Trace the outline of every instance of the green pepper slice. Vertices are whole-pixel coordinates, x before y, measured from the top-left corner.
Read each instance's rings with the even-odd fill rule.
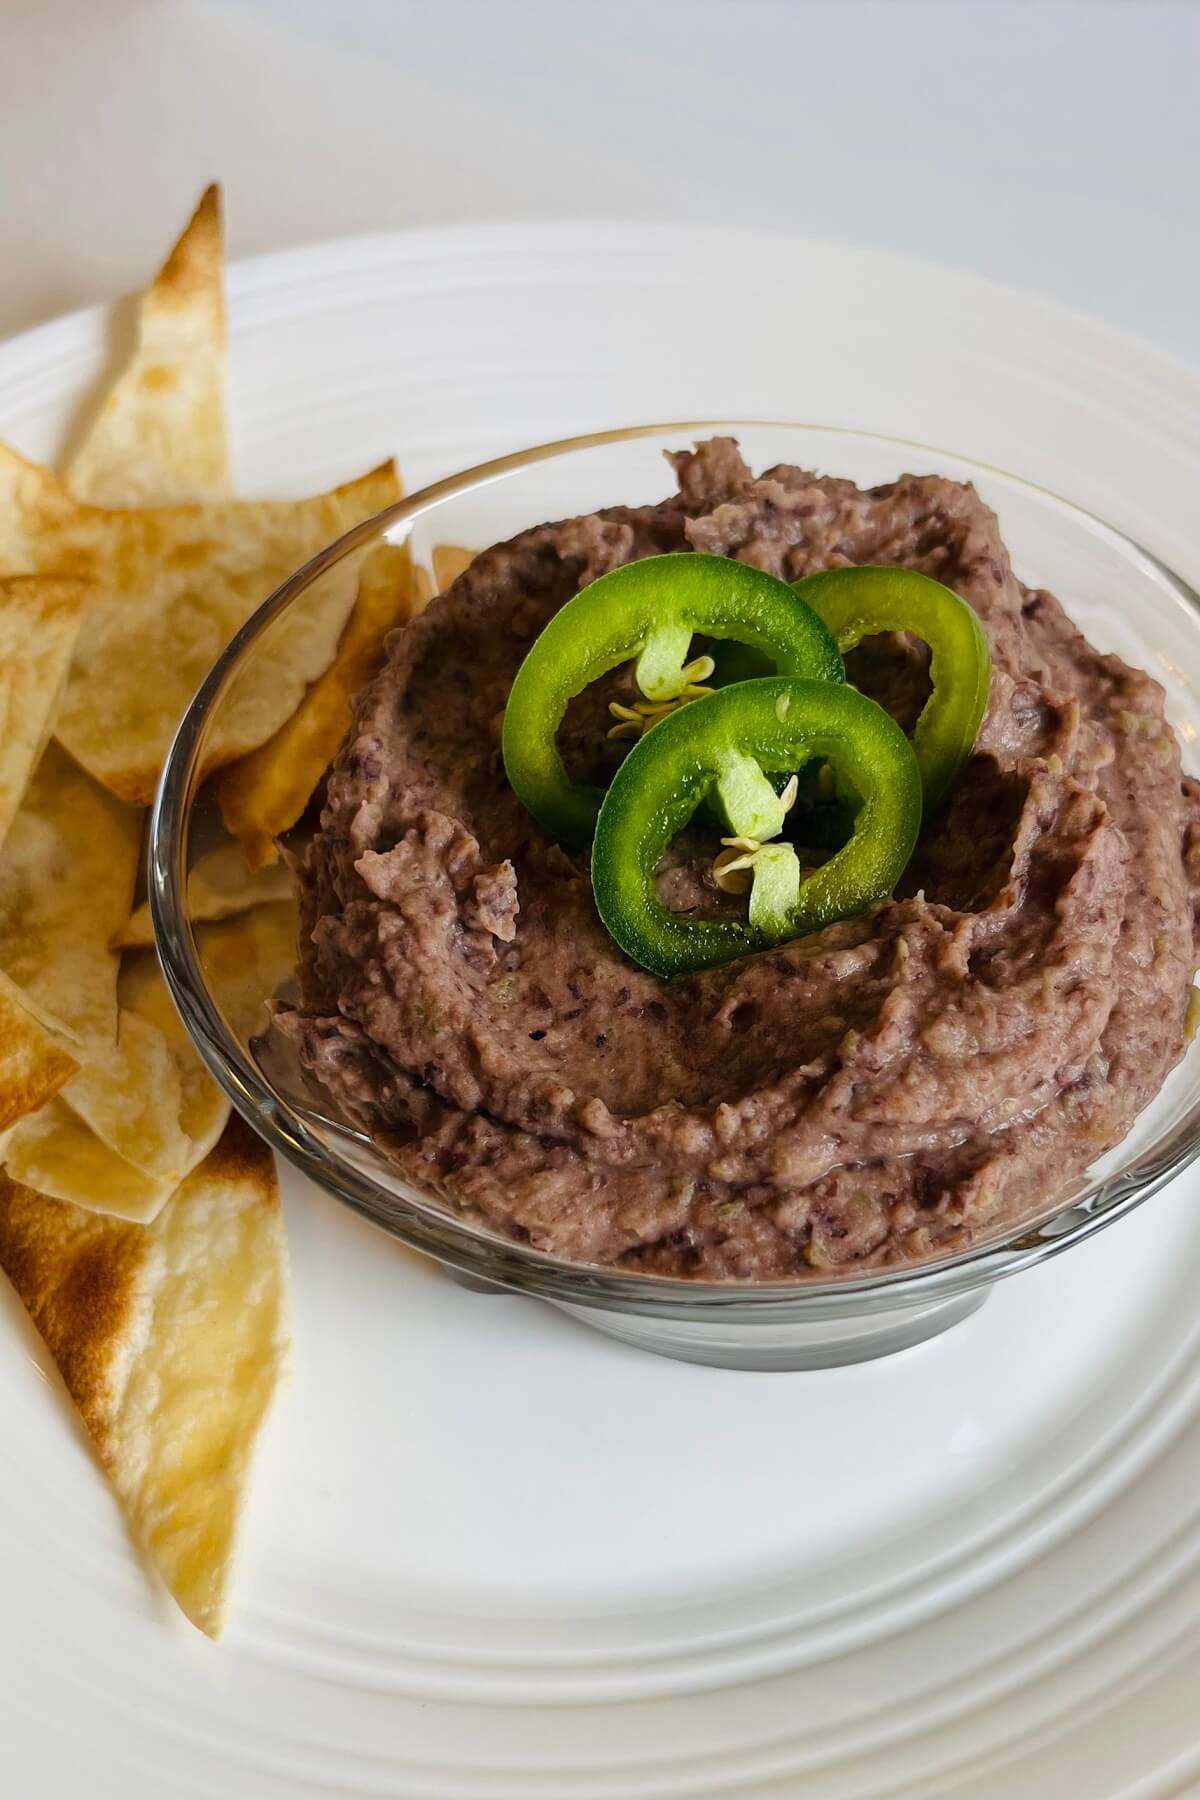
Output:
[[[788,584],[732,559],[692,552],[664,554],[621,566],[592,582],[559,610],[532,645],[513,682],[503,721],[502,750],[507,778],[522,803],[551,837],[563,842],[587,843],[605,793],[570,781],[555,740],[570,700],[613,667],[636,657],[635,680],[648,701],[672,702],[684,695],[691,677],[685,663],[693,634],[737,641],[769,656],[780,674],[838,683],[844,680],[842,661],[828,629]]]
[[[795,590],[828,626],[844,654],[865,637],[891,631],[910,632],[930,646],[932,690],[913,731],[913,745],[924,788],[926,812],[932,812],[945,797],[973,747],[986,708],[990,678],[990,653],[987,639],[975,611],[956,593],[931,577],[910,569],[866,565],[814,574],[794,583]]]
[[[691,973],[820,929],[833,921],[856,914],[891,893],[912,853],[921,820],[921,783],[913,748],[895,722],[874,702],[846,685],[770,676],[725,687],[666,718],[630,750],[607,792],[598,817],[592,851],[592,881],[597,908],[608,932],[633,961],[665,978]],[[655,896],[655,870],[672,839],[686,825],[706,793],[729,775],[755,764],[759,781],[769,787],[765,772],[799,769],[813,757],[823,757],[861,799],[850,841],[805,880],[790,844],[765,844],[755,857],[748,919],[706,919],[670,912]],[[745,829],[744,812],[734,828]]]

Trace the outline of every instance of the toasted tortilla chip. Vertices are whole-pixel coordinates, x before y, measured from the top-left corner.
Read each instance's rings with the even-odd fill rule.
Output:
[[[80,625],[81,609],[91,589],[78,581],[41,576],[0,579],[0,844],[4,839],[51,734],[53,712],[62,691]]]
[[[49,745],[0,851],[0,966],[34,1006],[56,1018],[86,1046],[116,1042],[118,959],[109,944],[128,917],[141,845],[142,819],[90,778],[56,744]]]
[[[60,1093],[35,1112],[29,1113],[0,1140],[0,1158],[9,1177],[40,1194],[71,1203],[83,1210],[106,1214],[137,1224],[148,1224],[157,1216],[178,1183],[172,1176],[154,1176],[134,1167],[103,1141],[67,1103]]]
[[[122,959],[119,987],[121,1008],[131,1010],[155,1023],[167,1037],[178,1031],[186,1039],[187,1034],[172,1003],[154,951],[149,950],[128,952]]]
[[[117,1045],[86,1063],[63,1089],[61,1098],[108,1148],[141,1172],[174,1187],[213,1147],[227,1119],[230,1105],[204,1068],[180,1023],[150,1004],[154,995],[142,996],[142,1011],[122,1007]],[[85,1196],[73,1192],[69,1197],[84,1205],[91,1204]]]
[[[233,1032],[244,1043],[267,1026],[268,1018],[266,1003],[295,974],[298,919],[293,901],[262,905],[235,918],[197,928],[196,936],[201,962]]]
[[[330,493],[297,502],[217,502],[201,505],[108,511],[76,504],[53,475],[0,446],[0,574],[51,571],[95,580],[98,590],[85,612],[54,733],[71,754],[118,797],[138,806],[150,802],[164,752],[197,685],[234,632],[283,579],[342,532],[396,498],[400,489],[391,462]],[[270,737],[294,711],[308,685],[328,667],[356,592],[361,552],[325,573],[280,622],[230,695],[208,759],[214,769],[245,754]]]
[[[0,1133],[50,1100],[79,1069],[79,1063],[41,1019],[31,1012],[20,989],[0,971]]]
[[[12,1177],[32,1189],[84,1208],[143,1224],[153,1221],[180,1181],[209,1153],[229,1118],[229,1102],[207,1072],[172,1005],[153,955],[129,959],[135,968],[121,969],[119,1027],[115,1043],[92,1041],[69,1059],[67,1077],[49,1104],[30,1102],[0,1142],[0,1159]]]
[[[195,922],[223,919],[263,902],[285,898],[290,892],[290,881],[286,870],[279,864],[252,872],[242,851],[237,844],[223,844],[199,857],[188,875],[187,907],[190,918]],[[121,948],[141,948],[153,946],[154,936],[148,900],[136,909],[118,935],[115,943]]]
[[[298,918],[293,900],[264,903],[236,916],[195,928],[197,947],[208,981],[234,1034],[244,1043],[268,1024],[267,1002],[295,973]],[[132,952],[123,959],[120,986],[121,1003],[156,1023],[168,1036],[177,1031],[185,1044],[190,1044],[163,981],[152,952]]]
[[[48,1347],[140,1542],[185,1615],[209,1636],[218,1636],[226,1613],[238,1522],[246,1498],[253,1450],[288,1353],[286,1248],[272,1155],[239,1120],[234,1120],[203,1164],[188,1178],[151,1226],[141,1228],[54,1202],[0,1175],[0,1262]]]
[[[474,560],[477,553],[460,546],[438,545],[432,551],[433,578],[438,593],[444,593]]]
[[[63,1099],[108,1147],[143,1172],[177,1184],[189,1166],[190,1143],[181,1126],[182,1092],[178,1069],[168,1040],[155,1024],[131,1011],[121,1011],[117,1041],[102,1057],[89,1060],[63,1090]]]
[[[413,617],[418,609],[412,583],[412,563],[407,547],[382,544],[371,550],[361,568],[357,600],[341,635],[333,663],[307,691],[296,712],[269,741],[222,772],[216,781],[216,795],[226,827],[238,839],[250,868],[260,870],[278,857],[277,836],[296,822],[340,746],[350,724],[352,700],[381,666],[385,635]]]
[[[104,506],[163,505],[175,502],[223,498],[231,492],[226,405],[227,361],[220,189],[210,185],[151,287],[140,298],[137,345],[132,358],[107,395],[87,437],[67,468],[66,481],[76,498]]]
[[[96,1052],[82,1067],[72,1062],[70,1075],[56,1098],[25,1114],[0,1140],[0,1159],[11,1176],[30,1188],[81,1207],[141,1224],[151,1223],[180,1182],[213,1147],[229,1118],[230,1104],[204,1068],[162,988],[162,1010],[155,1012],[151,987],[143,1012],[122,1008],[118,1044]]]
[[[154,1025],[171,1047],[180,1086],[181,1102],[178,1124],[192,1144],[187,1156],[189,1169],[214,1145],[230,1115],[230,1104],[208,1072],[174,1006],[154,955],[134,955],[123,959],[119,988],[123,1019],[129,1012]]]

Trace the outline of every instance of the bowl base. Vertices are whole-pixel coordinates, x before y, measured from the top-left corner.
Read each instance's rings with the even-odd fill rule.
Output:
[[[792,1372],[845,1366],[894,1354],[942,1334],[980,1309],[992,1289],[984,1287],[952,1299],[842,1319],[769,1323],[709,1322],[699,1323],[635,1314],[623,1314],[555,1301],[547,1302],[585,1326],[651,1354],[706,1366],[760,1372]],[[458,1286],[487,1296],[511,1292],[505,1286],[446,1266],[445,1272]]]
[[[890,1355],[940,1335],[978,1311],[991,1290],[983,1288],[949,1300],[841,1320],[744,1324],[716,1321],[700,1324],[632,1314],[623,1314],[550,1302],[583,1324],[651,1354],[713,1367],[761,1372],[788,1372],[834,1368]]]

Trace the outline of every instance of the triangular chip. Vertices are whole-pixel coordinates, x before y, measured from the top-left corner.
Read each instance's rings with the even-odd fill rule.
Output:
[[[154,1176],[134,1167],[102,1140],[59,1094],[36,1111],[28,1113],[0,1141],[0,1159],[8,1176],[41,1195],[73,1203],[77,1208],[144,1225],[155,1219],[178,1183],[173,1176]]]
[[[206,1072],[182,1028],[170,1036],[155,1022],[133,1010],[122,1010],[117,1045],[84,1065],[63,1090],[62,1099],[110,1149],[141,1172],[174,1185],[207,1153],[219,1136],[228,1115],[229,1104]]]
[[[187,912],[193,923],[227,918],[258,904],[285,898],[292,890],[286,869],[280,863],[252,872],[238,844],[223,844],[199,857],[187,876]],[[154,937],[149,905],[146,901],[133,912],[115,941],[121,948],[141,948],[153,946]],[[246,766],[239,762],[234,769]],[[254,752],[248,762],[260,753]]]
[[[22,1118],[0,1143],[0,1158],[11,1176],[31,1188],[81,1207],[144,1224],[153,1221],[180,1181],[210,1152],[229,1118],[229,1102],[208,1073],[172,1005],[153,955],[131,957],[121,972],[119,1037],[114,1045],[92,1045],[81,1068],[74,1066],[57,1099]]]
[[[340,638],[333,663],[307,691],[296,712],[269,741],[219,774],[215,790],[226,827],[238,840],[249,865],[258,871],[277,857],[276,837],[297,821],[349,728],[352,700],[381,665],[385,635],[414,616],[417,608],[412,579],[412,565],[407,546],[376,545],[362,565],[356,602]]]
[[[437,545],[432,552],[433,577],[438,594],[444,593],[474,560],[477,553],[460,546],[448,545]]]
[[[90,589],[80,582],[45,576],[0,578],[0,844],[4,839],[51,733],[53,711],[63,689],[80,624],[81,609]]]
[[[298,921],[295,903],[289,901],[260,906],[235,918],[196,928],[197,946],[206,977],[234,1034],[245,1044],[266,1027],[269,1017],[266,1003],[295,975]]]
[[[180,1093],[179,1125],[192,1146],[188,1153],[188,1169],[214,1144],[229,1117],[230,1104],[205,1067],[172,1002],[156,958],[151,954],[129,956],[122,960],[119,994],[123,1019],[132,1014],[156,1027],[170,1046],[179,1081]]]
[[[184,1613],[204,1632],[217,1636],[225,1618],[238,1520],[246,1498],[252,1453],[288,1352],[286,1248],[271,1153],[237,1119],[149,1227],[132,1226],[47,1199],[0,1175],[0,1264],[28,1310],[77,1405],[136,1535]]]
[[[177,1184],[189,1167],[190,1142],[181,1126],[182,1090],[178,1069],[168,1040],[155,1024],[131,1011],[121,1011],[117,1042],[101,1057],[91,1057],[64,1089],[63,1099],[109,1148],[143,1172]]]
[[[231,492],[226,407],[227,363],[220,190],[210,186],[154,282],[140,299],[137,344],[132,358],[107,395],[84,442],[68,466],[66,481],[76,498],[104,506],[151,505],[222,498]]]
[[[142,819],[96,783],[55,744],[49,745],[0,851],[0,967],[28,997],[30,1004],[56,1018],[86,1045],[116,1042],[118,958],[109,945],[128,917],[141,845]]]
[[[31,1012],[20,989],[0,971],[0,1132],[6,1131],[20,1119],[46,1104],[76,1072],[80,1065],[41,1020]]]
[[[283,579],[344,531],[395,499],[400,489],[392,463],[324,495],[293,502],[236,502],[112,511],[77,505],[54,476],[0,445],[0,573],[55,572],[95,579],[97,591],[86,609],[54,732],[73,756],[111,791],[132,804],[149,804],[166,748],[195,689],[235,631]],[[318,579],[271,632],[253,668],[243,670],[210,747],[209,766],[219,767],[265,742],[294,711],[308,685],[328,667],[356,592],[360,554],[347,558]]]
[[[196,943],[207,981],[233,1033],[245,1044],[268,1023],[267,1001],[294,975],[296,963],[297,913],[293,900],[261,904],[237,916],[196,927]],[[122,964],[120,991],[122,1005],[155,1022],[169,1036],[173,1027],[188,1043],[151,952],[128,953]]]
[[[118,1011],[119,957],[109,946],[118,922],[127,919],[141,838],[141,819],[86,775],[57,745],[49,746],[0,855],[0,965],[13,980],[17,1002],[42,1013],[42,1031],[18,1011],[7,1087],[0,1062],[0,1116],[8,1130],[0,1159],[23,1184],[76,1204],[144,1222],[154,1217],[180,1180],[211,1148],[228,1117],[228,1107],[171,1011],[172,1033],[135,1003]]]
[[[245,1045],[268,1024],[267,1002],[294,976],[296,961],[297,911],[292,899],[261,904],[225,920],[196,926],[196,943],[206,978],[234,1035]],[[180,1121],[185,1133],[198,1144],[213,1128],[214,1106],[229,1107],[205,1069],[177,1013],[152,951],[133,951],[122,958],[120,996],[123,1017],[126,1009],[157,1026],[175,1050],[183,1097]]]

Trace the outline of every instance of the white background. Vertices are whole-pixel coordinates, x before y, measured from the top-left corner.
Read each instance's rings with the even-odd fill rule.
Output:
[[[910,253],[1048,292],[1200,362],[1200,6],[1180,0],[124,0],[0,0],[0,336],[143,281],[204,181],[224,179],[232,255],[382,227],[525,216],[736,218]]]

